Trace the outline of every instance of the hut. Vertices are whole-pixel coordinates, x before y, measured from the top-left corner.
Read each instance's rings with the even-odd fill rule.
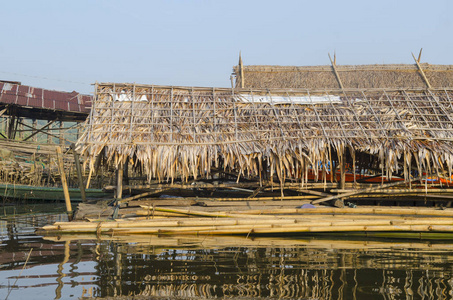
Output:
[[[416,61],[415,65],[336,66],[334,59],[331,66],[313,67],[243,66],[241,61],[234,69],[236,86],[229,88],[163,86],[129,83],[96,83],[92,108],[76,150],[80,153],[89,172],[87,186],[95,175],[102,174],[113,184],[104,188],[115,190],[116,194],[108,215],[121,221],[105,221],[105,205],[85,203],[80,204],[76,219],[85,219],[89,222],[59,223],[42,228],[48,234],[89,234],[118,236],[135,234],[232,235],[316,234],[320,233],[387,236],[413,238],[451,238],[453,208],[436,209],[424,208],[366,207],[367,202],[398,201],[398,205],[418,203],[448,205],[453,198],[452,179],[453,151],[453,87],[452,66],[432,66]],[[156,199],[164,193],[183,195],[182,199]],[[328,203],[338,207],[320,207],[322,203]],[[132,194],[124,198],[123,190]]]
[[[415,194],[420,191],[411,189],[418,183],[437,191],[449,192],[453,159],[453,66],[436,66],[418,63],[413,65],[336,66],[333,60],[331,66],[311,67],[243,66],[241,61],[234,69],[237,85],[233,88],[181,87],[118,83],[97,83],[91,113],[85,125],[84,133],[78,142],[78,147],[90,171],[90,177],[98,171],[101,162],[113,165],[118,171],[116,187],[117,198],[121,198],[123,188],[144,188],[156,192],[176,187],[189,188],[196,186],[216,189],[220,187],[249,189],[253,195],[266,188],[278,188],[283,200],[285,190],[314,194],[321,198],[318,202],[367,194],[398,185],[406,185],[403,190]],[[123,175],[128,165],[147,178],[147,184],[123,186]],[[364,179],[379,177],[379,186],[363,186]],[[348,173],[352,182],[348,186]],[[399,182],[390,182],[394,178],[398,178]],[[345,189],[355,187],[353,191]]]
[[[0,197],[4,203],[8,200],[48,200],[63,199],[62,183],[58,171],[56,151],[56,147],[61,147],[65,150],[77,140],[81,123],[85,121],[90,110],[92,97],[75,92],[67,92],[50,90],[24,85],[20,82],[0,80]],[[76,168],[72,156],[67,154],[63,156],[66,171],[74,174]],[[68,184],[74,188],[79,186],[78,181],[73,181]]]

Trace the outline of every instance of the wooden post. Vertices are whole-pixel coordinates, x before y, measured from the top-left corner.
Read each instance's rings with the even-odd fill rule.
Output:
[[[0,133],[2,137],[7,138],[7,120],[8,120],[6,116],[3,116],[3,115],[7,110],[7,108],[6,108],[1,111],[0,112],[0,118],[2,126],[0,130]]]
[[[52,144],[52,136],[50,135],[51,133],[51,127],[53,126],[49,125],[46,132],[47,132],[47,142],[49,145]],[[47,122],[50,123],[50,121]]]
[[[52,156],[49,154],[47,158],[48,160],[47,166],[48,170],[47,186],[48,185],[50,185],[51,174],[50,173],[52,160]],[[52,144],[52,136],[50,134],[51,125],[50,124],[46,132],[47,134],[47,144],[50,145]],[[48,123],[50,122],[49,120]]]
[[[345,171],[345,151],[343,151],[340,155],[339,159],[340,161],[340,188],[346,187],[345,186],[345,181],[346,183],[345,176],[346,178]]]
[[[86,202],[86,198],[85,187],[83,182],[83,178],[81,168],[79,157],[79,156],[75,149],[75,143],[71,144],[71,148],[73,152],[75,163],[78,180],[79,187],[81,195],[82,201],[82,202]]]
[[[32,132],[32,133],[36,132],[34,131],[37,130],[37,120],[35,119],[33,119],[32,122],[33,131]],[[34,135],[33,140],[33,142],[37,142],[38,140],[38,136],[36,135],[38,134]]]
[[[9,116],[8,125],[8,130],[7,135],[8,139],[14,139],[15,137],[15,131],[16,121],[16,117],[15,115],[11,115]]]
[[[112,217],[114,219],[116,219],[118,216],[120,201],[122,197],[123,185],[123,163],[121,162],[119,162],[117,170],[117,182],[116,191],[115,208]]]
[[[64,132],[63,130],[64,126],[64,122],[62,121],[60,121],[59,128],[59,143],[62,147],[64,144]]]
[[[60,173],[63,189],[65,200],[67,210],[68,218],[71,222],[73,215],[72,207],[71,205],[69,191],[66,179],[63,160],[61,147],[57,146],[56,149],[57,158],[58,162],[58,166]]]
[[[23,140],[24,136],[24,128],[23,124],[24,120],[23,118],[18,118],[18,122],[19,140]]]
[[[123,164],[121,161],[118,166],[117,173],[117,182],[116,197],[119,201],[122,197],[123,185]]]

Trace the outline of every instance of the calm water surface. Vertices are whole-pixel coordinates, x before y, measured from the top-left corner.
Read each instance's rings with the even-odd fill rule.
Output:
[[[0,219],[0,299],[77,299],[81,297],[112,297],[131,295],[158,296],[169,298],[226,298],[321,299],[451,299],[453,292],[453,243],[446,241],[433,242],[410,240],[350,240],[330,238],[262,238],[256,239],[237,237],[173,237],[139,236],[106,239],[93,236],[64,236],[60,238],[45,238],[35,235],[35,229],[46,224],[66,219],[64,208],[57,205],[43,205],[23,207],[21,212],[10,207],[3,209]]]

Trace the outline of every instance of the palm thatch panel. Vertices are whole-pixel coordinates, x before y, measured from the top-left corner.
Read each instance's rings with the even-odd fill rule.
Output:
[[[415,165],[420,172],[450,173],[453,160],[453,89],[435,90],[332,90],[319,92],[304,90],[282,92],[265,90],[240,90],[215,88],[196,88],[104,83],[97,85],[94,104],[83,135],[78,142],[78,148],[85,157],[90,169],[94,171],[96,158],[101,154],[117,166],[129,160],[141,166],[150,179],[171,180],[178,178],[186,181],[190,177],[208,176],[213,168],[235,169],[241,176],[260,176],[262,172],[269,172],[270,176],[277,175],[282,182],[288,177],[306,182],[308,169],[315,170],[326,166],[334,160],[341,161],[347,153],[365,153],[375,156],[380,163],[382,170],[390,174],[401,170],[408,179],[410,170]],[[290,102],[276,104],[272,102],[250,102],[250,98],[274,99],[284,95]],[[299,103],[291,100],[303,97],[314,100],[315,96],[328,99],[322,102]]]
[[[244,83],[243,88],[281,88],[334,89],[341,87],[332,66],[307,66],[303,67],[283,66],[246,66],[238,65],[233,68],[233,71],[236,76],[236,87],[241,87],[242,79]],[[428,87],[420,70],[417,65],[392,64],[394,65],[334,65],[339,76],[344,88],[358,88],[423,89]],[[444,88],[453,87],[453,65],[432,65],[424,63],[420,65],[423,72],[433,88]]]

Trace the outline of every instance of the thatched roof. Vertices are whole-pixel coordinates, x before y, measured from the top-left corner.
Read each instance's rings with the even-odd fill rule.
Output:
[[[234,67],[233,71],[236,76],[236,88],[250,88],[254,89],[271,88],[316,89],[358,88],[363,89],[375,88],[404,89],[445,88],[453,88],[453,65],[432,65],[427,63],[415,64],[353,65],[340,65],[306,66],[299,67],[293,66],[242,65],[240,60],[240,64]],[[335,75],[336,70],[339,78]]]
[[[96,86],[95,99],[85,132],[78,142],[78,148],[86,158],[92,171],[97,156],[104,155],[112,162],[118,164],[130,159],[140,164],[148,176],[162,180],[203,176],[210,173],[212,167],[233,168],[243,175],[258,175],[265,168],[282,179],[289,177],[302,179],[308,167],[317,169],[321,164],[329,164],[336,151],[339,160],[349,148],[350,153],[363,152],[376,156],[388,172],[404,169],[406,177],[413,164],[417,166],[420,172],[450,171],[453,161],[453,90],[400,90],[326,90],[315,95],[308,90],[278,91],[250,90],[237,94],[238,90],[214,88],[199,88],[103,83]],[[268,167],[262,166],[263,160],[267,162]]]

